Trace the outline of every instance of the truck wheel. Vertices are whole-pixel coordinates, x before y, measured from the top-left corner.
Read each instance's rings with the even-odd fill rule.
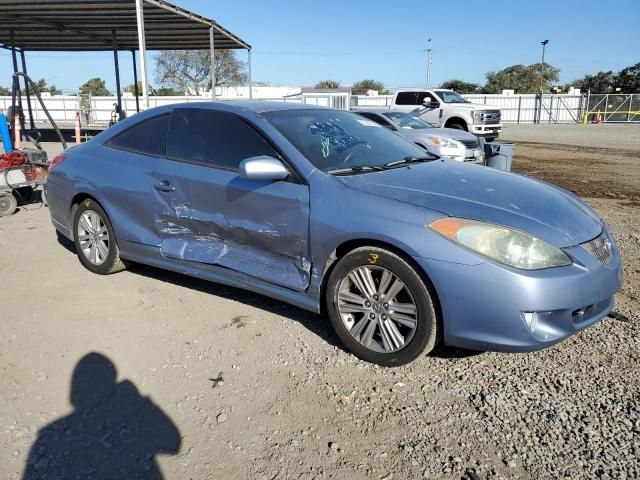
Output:
[[[455,122],[446,126],[446,128],[456,129],[460,130],[467,131],[467,130],[466,126],[460,123]]]
[[[17,208],[18,203],[16,199],[11,192],[0,192],[0,216],[8,216],[13,214]]]

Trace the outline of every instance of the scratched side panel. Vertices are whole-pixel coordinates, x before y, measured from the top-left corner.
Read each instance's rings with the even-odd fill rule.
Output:
[[[308,253],[308,231],[309,205],[308,190],[306,186],[287,182],[248,181],[240,179],[237,173],[189,164],[180,164],[176,169],[172,208],[164,212],[158,211],[156,222],[161,240],[161,252],[167,257],[218,265],[244,273],[269,282],[299,291],[306,289],[309,284],[311,266]]]

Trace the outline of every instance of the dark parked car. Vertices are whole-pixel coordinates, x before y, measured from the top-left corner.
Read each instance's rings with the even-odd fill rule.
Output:
[[[386,129],[355,114],[304,105],[260,102],[180,104],[152,109],[121,122],[82,145],[71,148],[53,161],[46,188],[53,224],[64,235],[74,241],[81,263],[93,273],[108,274],[125,268],[131,260],[250,290],[327,315],[343,343],[360,358],[386,365],[401,365],[432,349],[438,341],[462,347],[524,352],[547,347],[598,321],[610,311],[621,282],[621,259],[608,228],[593,210],[574,195],[552,185],[522,176],[438,158]]]

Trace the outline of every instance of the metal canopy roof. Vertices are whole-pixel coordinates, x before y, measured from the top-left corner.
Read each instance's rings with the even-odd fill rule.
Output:
[[[138,50],[138,38],[135,0],[0,0],[0,44],[11,46],[11,30],[13,30],[16,48],[28,51],[91,51],[114,50],[113,33],[115,29],[118,50]],[[251,49],[250,45],[213,21],[162,0],[144,0],[144,20],[145,42],[147,50],[202,50],[210,48],[209,28],[214,28],[215,49]]]

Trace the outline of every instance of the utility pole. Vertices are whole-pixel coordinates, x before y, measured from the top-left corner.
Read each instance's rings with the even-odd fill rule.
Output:
[[[427,53],[427,88],[431,88],[431,75],[432,59],[431,38],[428,38]]]

